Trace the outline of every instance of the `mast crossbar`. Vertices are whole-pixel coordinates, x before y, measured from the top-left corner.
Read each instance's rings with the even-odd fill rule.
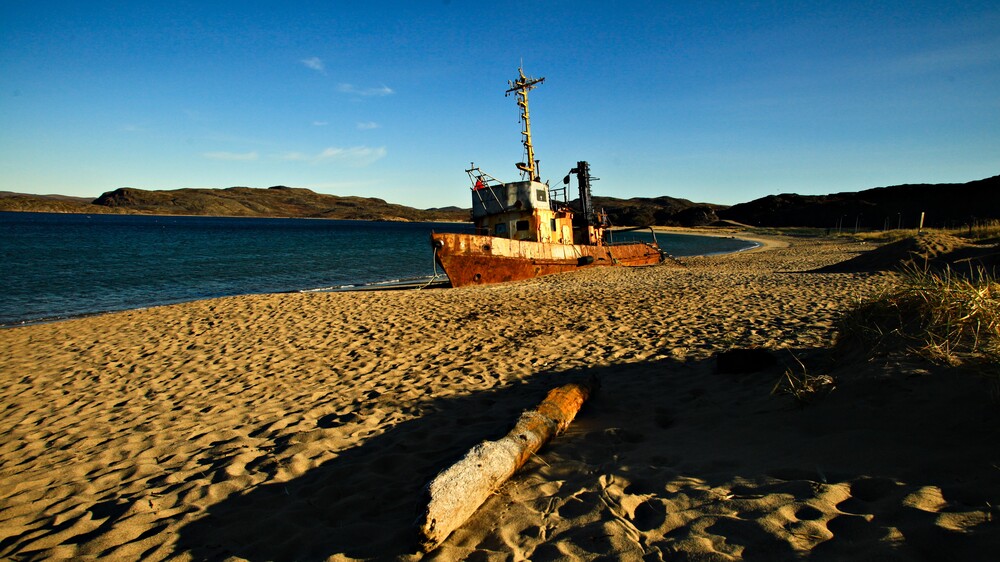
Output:
[[[527,179],[533,181],[540,181],[538,170],[538,162],[535,158],[530,129],[530,118],[528,106],[528,91],[545,81],[544,77],[537,79],[525,76],[521,67],[518,68],[519,76],[516,80],[507,81],[510,87],[505,93],[505,98],[513,92],[517,99],[517,104],[521,109],[521,120],[525,126],[522,132],[526,161],[514,165],[522,172],[522,179]]]

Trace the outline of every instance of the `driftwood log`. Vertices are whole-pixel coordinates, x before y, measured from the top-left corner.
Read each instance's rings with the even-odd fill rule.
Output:
[[[426,553],[435,548],[468,519],[496,489],[508,479],[538,450],[553,437],[565,431],[584,402],[598,386],[598,381],[594,378],[586,382],[569,384],[551,390],[537,408],[523,413],[512,430],[498,441],[486,441],[475,446],[458,462],[440,473],[428,484],[427,491],[430,498],[426,512],[420,522],[421,546]]]

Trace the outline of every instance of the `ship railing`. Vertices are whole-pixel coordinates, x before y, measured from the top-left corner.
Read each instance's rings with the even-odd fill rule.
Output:
[[[658,247],[655,231],[652,226],[646,226],[642,227],[634,227],[610,229],[606,231],[607,235],[608,245],[620,245],[631,244],[636,242],[651,243],[647,240],[634,237],[633,238],[619,241],[614,241],[614,234],[644,231],[648,229],[653,245]]]
[[[484,172],[473,164],[470,164],[470,169],[465,170],[470,178],[473,191],[474,190],[483,190],[487,188],[498,186],[504,184],[492,176]]]
[[[506,205],[501,200],[494,189],[491,188],[502,186],[503,182],[486,173],[471,163],[470,166],[466,171],[470,178],[472,184],[471,188],[474,196],[482,206],[484,211],[489,207],[488,202],[494,202],[501,209],[505,209]],[[484,198],[484,193],[489,194]]]
[[[557,187],[551,187],[549,190],[549,199],[553,210],[555,210],[560,204],[564,206],[568,204],[567,193],[567,185],[561,185]]]

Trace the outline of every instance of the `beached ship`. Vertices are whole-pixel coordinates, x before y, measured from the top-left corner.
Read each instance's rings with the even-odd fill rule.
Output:
[[[514,94],[520,109],[525,160],[515,165],[521,174],[521,181],[503,183],[472,164],[467,172],[471,181],[473,233],[432,233],[431,239],[436,261],[448,276],[453,287],[513,281],[596,266],[642,266],[660,263],[665,257],[653,237],[651,242],[614,243],[607,214],[594,209],[591,193],[592,178],[588,162],[580,160],[554,189],[541,181],[532,143],[527,93],[545,80],[526,77],[520,67],[518,79],[510,81],[506,95]],[[570,177],[576,175],[579,197],[574,206],[568,200]]]

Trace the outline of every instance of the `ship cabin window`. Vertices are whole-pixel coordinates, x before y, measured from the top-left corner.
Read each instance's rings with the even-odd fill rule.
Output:
[[[525,220],[520,220],[516,222],[516,230],[519,231],[525,231],[529,230],[529,221]]]
[[[506,236],[508,233],[507,223],[497,223],[494,228],[494,236]]]
[[[547,200],[547,194],[545,189],[536,189],[536,197],[539,202],[546,202]]]

